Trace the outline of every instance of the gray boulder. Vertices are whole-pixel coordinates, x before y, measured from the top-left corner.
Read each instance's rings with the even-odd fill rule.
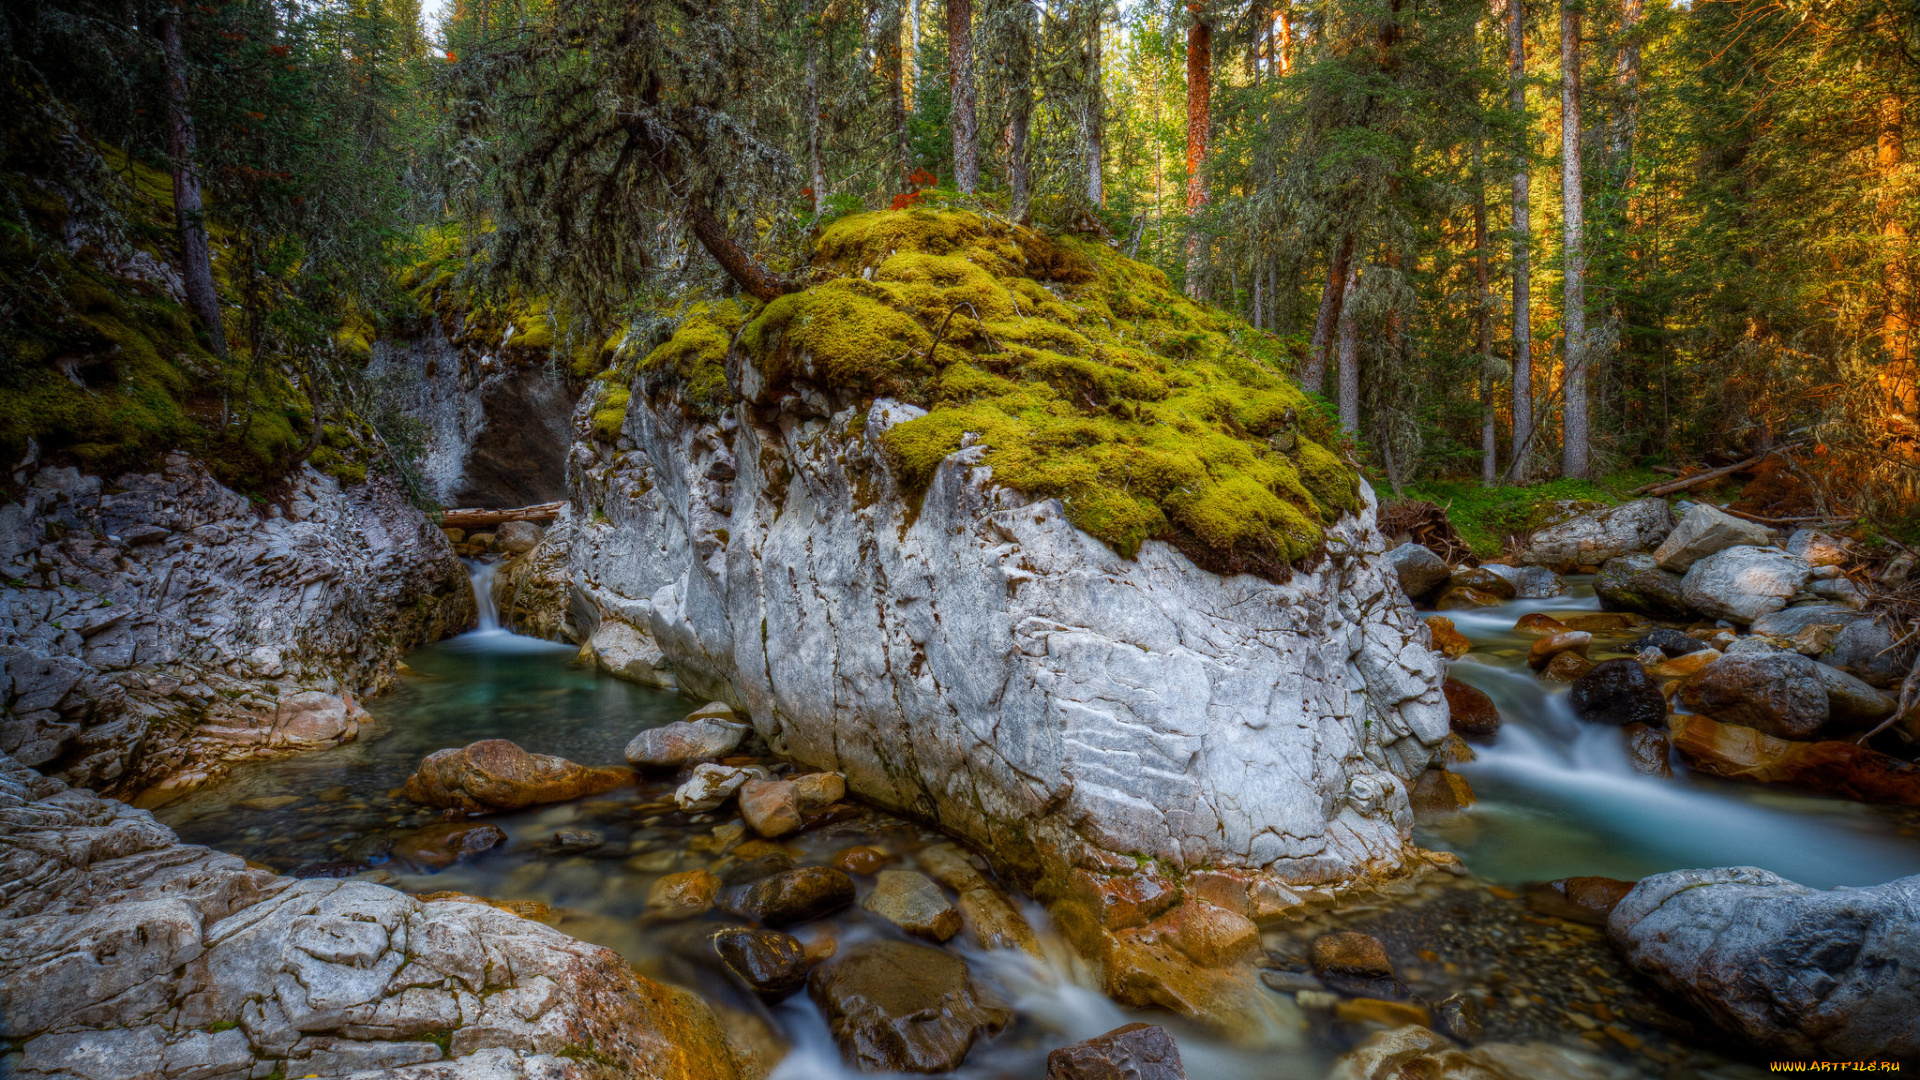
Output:
[[[538,524],[528,521],[508,521],[501,524],[495,531],[495,546],[501,551],[512,554],[522,554],[533,550],[540,542],[544,535],[544,529]]]
[[[1845,543],[1815,529],[1799,529],[1792,533],[1786,543],[1786,551],[1801,558],[1814,567],[1835,566],[1843,564],[1848,556]]]
[[[1545,566],[1558,569],[1579,565],[1598,565],[1627,554],[1647,551],[1660,544],[1674,528],[1673,516],[1667,503],[1660,499],[1641,499],[1604,510],[1579,516],[1535,532],[1521,561],[1526,565]]]
[[[1689,708],[1724,722],[1740,724],[1784,739],[1811,739],[1829,719],[1828,690],[1817,669],[1821,666],[1803,655],[1782,650],[1730,652],[1702,668],[1684,683],[1681,697]]]
[[[1594,582],[1595,591],[1604,609],[1635,612],[1657,618],[1684,619],[1692,616],[1684,598],[1681,577],[1659,567],[1652,555],[1632,554],[1612,559],[1603,565]]]
[[[1569,594],[1572,590],[1553,569],[1543,566],[1508,567],[1504,565],[1489,563],[1479,568],[1499,576],[1513,586],[1515,598],[1522,599],[1550,598]]]
[[[1771,542],[1772,532],[1764,526],[1735,517],[1707,504],[1694,504],[1654,553],[1655,560],[1665,570],[1684,574],[1695,562],[1718,551],[1737,546],[1763,546]]]
[[[1410,599],[1417,599],[1448,580],[1452,570],[1447,563],[1429,549],[1419,544],[1406,543],[1388,552],[1387,558],[1392,564],[1403,590]]]
[[[1818,662],[1815,666],[1827,693],[1829,718],[1832,725],[1841,730],[1865,729],[1891,716],[1897,707],[1897,700],[1840,669]]]
[[[1893,648],[1896,639],[1891,629],[1869,614],[1830,604],[1810,604],[1787,608],[1755,619],[1751,628],[1755,633],[1795,639],[1812,628],[1825,627],[1835,628],[1825,647],[1815,655],[1822,662],[1851,673],[1871,685],[1883,689],[1894,685],[1906,672],[1903,656]]]
[[[627,745],[624,752],[625,759],[635,767],[676,768],[692,762],[716,760],[729,754],[743,742],[751,730],[747,723],[715,717],[703,717],[695,720],[678,721],[640,732]]]
[[[1750,624],[1760,617],[1782,610],[1790,599],[1804,587],[1812,570],[1803,560],[1775,548],[1744,546],[1724,549],[1694,562],[1682,580],[1682,595],[1689,608],[1710,618],[1724,618],[1740,624]]]
[[[1672,872],[1645,878],[1616,906],[1609,919],[1608,934],[1634,968],[1698,1010],[1742,1044],[1782,1056],[1859,1060],[1909,1059],[1920,1055],[1920,876],[1862,889],[1814,890],[1752,866]]]

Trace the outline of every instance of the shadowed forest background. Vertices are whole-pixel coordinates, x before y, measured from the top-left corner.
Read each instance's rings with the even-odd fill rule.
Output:
[[[407,474],[416,436],[363,374],[370,342],[432,317],[585,381],[653,347],[693,305],[730,297],[767,301],[806,285],[820,228],[859,209],[952,205],[1100,238],[1162,270],[1177,287],[1264,330],[1382,487],[1449,504],[1478,547],[1497,549],[1543,499],[1602,498],[1735,465],[1732,508],[1774,525],[1852,523],[1908,541],[1917,533],[1914,231],[1920,180],[1905,143],[1920,106],[1920,21],[1898,0],[1592,0],[1342,0],[1173,4],[1011,0],[778,0],[748,3],[463,0],[429,21],[415,2],[52,0],[7,5],[0,32],[7,87],[0,271],[0,440],[10,463],[36,455],[108,469],[175,445],[197,448],[244,489],[268,484],[305,459],[349,479],[372,466]]]

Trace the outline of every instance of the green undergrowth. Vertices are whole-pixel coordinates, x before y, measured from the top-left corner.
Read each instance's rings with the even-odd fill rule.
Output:
[[[1196,303],[1173,289],[1164,275],[1093,240],[1043,233],[964,211],[914,209],[849,215],[823,229],[812,264],[814,285],[763,305],[738,331],[737,340],[773,388],[801,379],[867,401],[886,395],[928,408],[928,415],[890,429],[881,440],[916,499],[967,435],[977,438],[997,481],[1029,495],[1060,498],[1072,522],[1130,558],[1147,538],[1166,539],[1212,570],[1280,576],[1322,548],[1324,526],[1360,508],[1355,474],[1336,454],[1326,417],[1286,376],[1282,346],[1232,316]],[[643,363],[672,371],[700,402],[719,395],[729,322],[709,314],[685,320],[678,335]]]
[[[1632,490],[1661,477],[1643,470],[1614,475],[1597,480],[1556,479],[1523,486],[1483,487],[1478,480],[1434,480],[1405,485],[1404,497],[1431,502],[1447,510],[1448,519],[1478,558],[1497,558],[1503,553],[1508,536],[1525,535],[1549,525],[1579,509],[1618,504],[1633,498]]]

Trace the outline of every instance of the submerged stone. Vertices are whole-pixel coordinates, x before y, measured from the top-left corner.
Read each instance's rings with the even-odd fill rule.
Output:
[[[1047,1060],[1046,1080],[1187,1080],[1177,1045],[1172,1035],[1163,1027],[1141,1023],[1131,1023],[1091,1039],[1050,1051]]]
[[[600,794],[633,783],[633,774],[625,769],[589,768],[558,757],[530,753],[508,740],[483,740],[462,748],[437,750],[422,761],[419,770],[405,783],[405,796],[417,803],[475,813],[509,810]]]
[[[976,1039],[1000,1031],[1012,1017],[1005,1007],[983,995],[973,984],[963,961],[943,950],[896,941],[875,941],[858,944],[816,968],[808,985],[845,1057],[863,1071],[948,1072],[960,1067]]]

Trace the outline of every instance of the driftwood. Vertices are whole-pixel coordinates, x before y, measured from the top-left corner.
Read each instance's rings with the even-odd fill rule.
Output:
[[[444,511],[441,525],[448,528],[470,529],[498,525],[512,521],[549,522],[555,519],[565,504],[563,500],[525,507],[509,509],[452,509]]]
[[[1735,464],[1714,469],[1677,480],[1644,485],[1631,493],[1638,495],[1664,496],[1677,493],[1735,473],[1754,468],[1776,454],[1788,448],[1783,446],[1774,448],[1756,456]]]

